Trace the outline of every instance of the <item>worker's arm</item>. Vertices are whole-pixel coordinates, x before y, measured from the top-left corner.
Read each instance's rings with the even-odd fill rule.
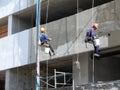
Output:
[[[94,36],[95,36],[94,31],[94,29],[91,30],[91,36],[93,41],[95,39]]]
[[[45,36],[46,40],[50,40],[49,41],[52,39],[48,37],[46,33]]]

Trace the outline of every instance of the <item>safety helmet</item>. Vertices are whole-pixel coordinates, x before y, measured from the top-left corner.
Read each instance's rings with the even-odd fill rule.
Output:
[[[40,30],[40,32],[45,32],[45,28],[41,27]]]
[[[94,23],[93,26],[93,28],[94,26],[97,30],[99,25],[98,23]]]

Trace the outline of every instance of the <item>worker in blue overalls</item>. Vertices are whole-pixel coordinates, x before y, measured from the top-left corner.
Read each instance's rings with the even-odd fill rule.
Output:
[[[40,32],[40,38],[39,38],[41,43],[39,44],[42,46],[49,47],[52,52],[52,54],[51,53],[50,51],[49,53],[50,57],[52,55],[55,55],[55,53],[52,47],[49,42],[51,39],[52,38],[48,38],[47,33],[46,35],[45,31],[46,33],[45,28],[42,27],[40,30],[41,34]]]
[[[86,36],[85,42],[87,42],[92,41],[94,48],[94,55],[96,56],[100,56],[99,53],[99,46],[96,45],[95,36],[95,30],[97,30],[99,25],[97,24],[99,23],[94,23],[92,27],[87,31]]]

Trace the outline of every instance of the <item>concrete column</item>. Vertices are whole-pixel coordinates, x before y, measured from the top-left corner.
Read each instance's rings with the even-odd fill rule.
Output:
[[[8,17],[8,36],[12,34],[12,25],[13,23],[12,22],[13,16],[11,15],[9,16]]]
[[[25,69],[26,68],[22,69],[17,68],[15,69],[14,69],[6,71],[6,82],[5,80],[6,83],[5,90],[34,90],[35,88],[35,77],[32,76],[32,70],[27,69],[29,68]]]
[[[9,70],[7,70],[5,76],[6,74],[5,79],[5,90],[9,90],[9,86],[11,85],[8,84],[11,84],[7,82],[10,82],[10,74]]]
[[[79,85],[83,84],[88,83],[88,53],[82,53],[84,54],[76,55],[73,57],[73,77],[75,88],[78,84]],[[78,62],[77,60],[78,57]]]

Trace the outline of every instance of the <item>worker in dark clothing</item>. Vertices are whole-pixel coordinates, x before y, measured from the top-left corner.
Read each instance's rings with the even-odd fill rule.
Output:
[[[94,23],[92,27],[87,31],[86,36],[85,42],[87,42],[92,41],[94,48],[94,55],[96,56],[100,56],[99,53],[99,46],[96,45],[95,36],[95,30],[97,30],[99,25],[97,24],[99,23]]]
[[[41,34],[40,32],[40,40],[41,44],[40,45],[42,46],[49,47],[53,54],[54,56],[55,54],[55,53],[49,42],[51,39],[52,38],[48,38],[47,34],[45,32],[45,28],[42,27],[40,30]],[[52,55],[50,51],[49,52],[50,57]]]

